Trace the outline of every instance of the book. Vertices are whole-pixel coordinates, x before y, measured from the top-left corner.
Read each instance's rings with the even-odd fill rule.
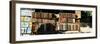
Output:
[[[36,18],[41,18],[41,13],[40,12],[36,12]]]
[[[42,23],[42,19],[37,19],[37,22]]]
[[[28,27],[29,23],[30,22],[21,22],[21,27]]]
[[[21,33],[23,33],[21,34],[26,33],[26,28],[21,28]]]
[[[35,18],[35,12],[32,12],[32,18]]]
[[[32,28],[28,27],[27,26],[26,33],[31,33],[31,29]]]
[[[69,23],[73,23],[74,22],[72,18],[68,18],[67,22]]]
[[[24,21],[25,17],[26,16],[21,16],[21,21]]]
[[[48,18],[51,19],[52,17],[52,13],[48,13]]]
[[[31,21],[31,17],[25,17],[24,21]]]
[[[43,12],[44,18],[48,18],[48,13],[44,13]]]

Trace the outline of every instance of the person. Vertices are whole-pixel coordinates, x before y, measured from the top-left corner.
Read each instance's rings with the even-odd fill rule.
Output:
[[[45,23],[47,24],[41,24],[40,28],[38,28],[37,33],[38,34],[55,34],[56,33],[55,26],[54,25],[50,23]]]
[[[49,22],[51,21],[48,19],[44,19],[43,22],[43,24],[41,24],[37,31],[37,34],[55,34],[56,32],[56,28],[55,30],[56,26]]]

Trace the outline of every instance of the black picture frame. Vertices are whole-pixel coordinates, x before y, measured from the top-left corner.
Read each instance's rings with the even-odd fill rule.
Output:
[[[60,3],[56,3],[42,2],[38,2],[24,1],[10,1],[10,43],[20,43],[33,42],[40,42],[53,41],[66,40],[73,40],[82,39],[86,39],[97,38],[97,6],[95,5],[88,5],[74,4],[68,4]],[[72,38],[63,38],[57,39],[53,39],[39,40],[34,40],[20,41],[16,41],[16,26],[15,28],[16,23],[15,25],[16,21],[15,22],[16,18],[16,9],[15,11],[16,7],[16,3],[20,3],[31,4],[37,4],[50,5],[55,5],[56,7],[56,5],[60,6],[58,5],[62,6],[66,6],[79,7],[86,7],[95,8],[95,13],[96,11],[95,15],[96,13],[95,22],[96,22],[95,25],[96,23],[95,27],[96,31],[95,36],[91,37],[86,37]]]

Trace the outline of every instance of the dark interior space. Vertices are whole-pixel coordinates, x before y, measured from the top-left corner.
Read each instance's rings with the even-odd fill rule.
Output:
[[[80,22],[84,24],[82,24],[84,28],[85,27],[87,26],[87,25],[92,28],[92,14],[91,13],[93,12],[89,11],[81,11],[81,21]]]

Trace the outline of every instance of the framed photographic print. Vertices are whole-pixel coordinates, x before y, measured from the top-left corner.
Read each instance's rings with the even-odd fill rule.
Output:
[[[21,1],[20,1],[11,1],[10,4],[10,41],[11,43],[26,42],[36,42],[49,41],[64,40],[82,39],[95,38],[97,38],[97,6],[95,5],[86,5],[74,4],[70,4],[54,3],[38,2]]]

